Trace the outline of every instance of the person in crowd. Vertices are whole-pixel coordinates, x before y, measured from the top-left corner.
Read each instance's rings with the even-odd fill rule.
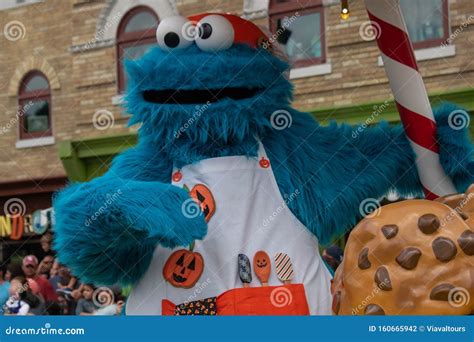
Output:
[[[34,281],[26,279],[25,277],[19,276],[12,279],[11,284],[9,291],[10,296],[5,305],[4,306],[4,313],[7,315],[27,315],[42,314],[42,311],[35,311],[41,304],[40,298],[33,293],[32,289],[35,285],[34,286]]]
[[[58,294],[58,301],[50,305],[47,310],[49,316],[50,315],[71,315],[71,304],[70,302],[72,298],[67,299],[69,298],[64,294]]]
[[[53,266],[54,261],[54,257],[51,255],[46,255],[44,257],[39,264],[38,269],[37,271],[38,275],[42,276],[49,280],[50,277],[50,272]]]
[[[40,292],[40,288],[37,282],[30,278],[27,280],[29,291],[24,294],[26,295],[25,299],[30,306],[30,315],[46,315],[46,304],[44,299]]]
[[[10,295],[3,308],[4,314],[7,315],[19,315],[21,316],[28,315],[30,310],[30,305],[25,301],[20,298],[21,294],[27,290],[26,286],[28,283],[24,277],[16,277],[12,279],[9,294]]]
[[[33,255],[28,255],[23,258],[22,264],[22,268],[24,275],[27,279],[32,279],[38,284],[39,288],[39,292],[47,303],[49,302],[53,302],[57,301],[57,295],[50,283],[45,277],[38,275],[37,271],[38,267],[38,259]]]
[[[22,269],[22,262],[20,261],[11,261],[9,265],[7,267],[7,272],[5,276],[6,281],[10,281],[14,278],[18,276],[24,276],[24,273]]]
[[[343,251],[340,247],[336,245],[333,245],[323,250],[322,258],[327,262],[326,263],[331,267],[334,272],[343,260]]]
[[[51,269],[49,281],[55,291],[57,291],[61,284],[63,286],[68,285],[69,279],[66,274],[63,270],[65,267],[60,264],[57,259],[56,259]]]
[[[58,275],[61,265],[59,262],[58,258],[55,258],[52,266],[50,272],[50,279]]]
[[[7,280],[8,277],[7,272],[8,274],[7,266],[5,265],[1,265],[0,268],[0,306],[1,308],[5,304],[9,297],[9,292],[10,284],[9,280]]]
[[[97,308],[92,299],[95,288],[94,285],[90,284],[84,284],[82,285],[81,286],[81,292],[82,296],[83,297],[78,300],[75,312],[76,312],[76,315],[83,315],[81,316],[89,315],[93,315],[97,309]]]
[[[53,266],[53,268],[57,267],[56,275],[52,276],[49,280],[53,288],[57,293],[62,292],[70,293],[75,290],[79,288],[80,284],[77,279],[77,278],[72,275],[69,269],[65,266],[58,263],[57,266]]]
[[[48,231],[42,235],[40,241],[41,248],[41,252],[37,254],[40,261],[41,260],[46,256],[48,255],[53,257],[55,257],[55,253],[52,249],[52,243],[53,237],[52,232]]]

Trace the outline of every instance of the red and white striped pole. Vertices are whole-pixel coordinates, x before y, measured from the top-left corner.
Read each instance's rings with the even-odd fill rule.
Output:
[[[436,125],[423,80],[418,69],[412,46],[398,0],[365,0],[365,5],[375,33],[386,73],[394,96],[403,126],[416,156],[416,164],[422,185],[427,199],[434,199],[440,196],[457,193],[453,183],[445,173],[440,163],[439,154],[439,148],[436,138]]]

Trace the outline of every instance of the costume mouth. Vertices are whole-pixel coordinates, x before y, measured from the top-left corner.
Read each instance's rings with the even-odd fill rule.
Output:
[[[257,88],[233,87],[227,87],[229,88],[215,89],[193,90],[179,90],[175,89],[159,90],[147,90],[143,92],[143,99],[148,102],[159,104],[200,104],[213,103],[225,98],[229,98],[235,100],[241,100],[254,97],[261,89]]]

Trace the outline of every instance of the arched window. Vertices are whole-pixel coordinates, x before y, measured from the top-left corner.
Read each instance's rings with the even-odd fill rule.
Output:
[[[158,25],[158,17],[152,9],[144,6],[140,6],[132,9],[124,16],[118,28],[117,37],[118,90],[122,93],[126,87],[126,74],[124,68],[124,60],[140,58],[148,49],[156,43],[156,29]]]
[[[25,76],[21,83],[19,91],[19,138],[22,140],[43,137],[52,135],[51,122],[51,94],[49,82],[45,76],[40,71],[32,71]]]
[[[271,31],[279,38],[285,40],[284,49],[291,61],[294,67],[302,67],[325,62],[326,56],[324,22],[324,9],[322,5],[322,0],[308,0],[303,2],[304,6],[297,1],[289,0],[271,0],[269,9],[270,25]]]

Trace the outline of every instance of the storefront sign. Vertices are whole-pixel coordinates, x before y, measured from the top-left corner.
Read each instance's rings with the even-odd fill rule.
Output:
[[[6,215],[8,216],[0,216],[0,238],[8,238],[12,240],[20,240],[23,236],[36,235],[40,235],[46,232],[47,228],[52,228],[53,222],[52,208],[49,209],[36,211],[32,214],[22,216],[18,215],[14,216]]]

